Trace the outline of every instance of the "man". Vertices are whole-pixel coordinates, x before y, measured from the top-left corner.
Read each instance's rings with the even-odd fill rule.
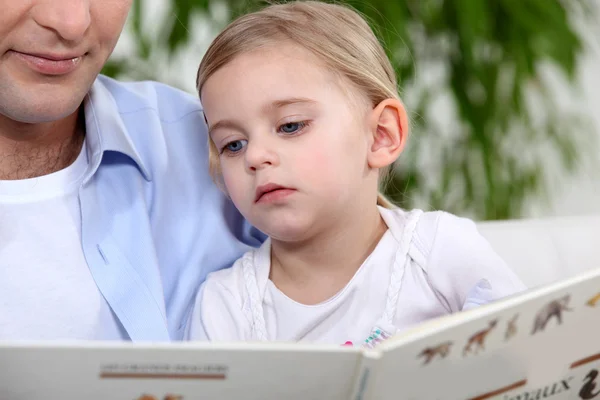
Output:
[[[0,339],[111,339],[167,341],[181,339],[196,291],[208,272],[230,265],[245,250],[260,243],[260,234],[251,229],[212,183],[207,172],[207,138],[200,106],[194,97],[153,82],[123,84],[98,75],[115,46],[125,22],[132,0],[0,0],[0,215]]]

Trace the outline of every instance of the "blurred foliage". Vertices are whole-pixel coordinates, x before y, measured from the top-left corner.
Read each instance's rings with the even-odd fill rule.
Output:
[[[443,209],[456,213],[466,213],[480,219],[501,219],[519,217],[529,197],[543,195],[545,186],[544,174],[552,151],[562,171],[572,171],[582,146],[578,139],[586,129],[583,116],[560,107],[547,81],[542,78],[544,69],[551,69],[567,82],[573,80],[584,44],[571,23],[573,14],[586,19],[594,13],[593,6],[584,0],[345,0],[366,17],[382,40],[395,67],[413,124],[410,148],[401,158],[385,193],[406,208],[417,205],[431,209]],[[127,59],[111,59],[104,72],[117,77],[125,70],[139,79],[153,78],[150,54],[157,45],[172,56],[189,42],[189,27],[197,14],[205,14],[210,22],[216,5],[226,5],[230,19],[264,5],[265,1],[231,0],[169,0],[169,9],[159,27],[159,40],[151,40],[143,28],[144,0],[134,0],[130,22],[136,42],[136,52]],[[437,112],[434,106],[441,98],[450,104],[452,127],[434,123]],[[439,79],[427,84],[418,84],[426,70],[438,71]],[[422,163],[429,158],[433,163]]]

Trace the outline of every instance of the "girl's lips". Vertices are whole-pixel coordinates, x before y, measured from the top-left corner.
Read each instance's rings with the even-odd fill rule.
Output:
[[[284,188],[280,188],[264,193],[254,202],[264,204],[277,202],[282,200],[286,198],[297,191],[294,189]]]

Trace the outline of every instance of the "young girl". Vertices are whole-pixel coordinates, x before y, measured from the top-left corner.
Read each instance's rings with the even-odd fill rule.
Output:
[[[357,13],[344,6],[308,1],[274,5],[237,19],[214,40],[200,65],[197,84],[209,130],[211,172],[247,220],[270,237],[261,247],[245,254],[233,267],[210,274],[198,295],[189,326],[190,338],[226,341],[304,341],[371,346],[416,323],[483,304],[523,290],[524,286],[477,231],[474,222],[441,212],[405,211],[390,205],[378,192],[378,186],[405,146],[409,128],[406,112],[398,96],[394,71],[373,31]]]

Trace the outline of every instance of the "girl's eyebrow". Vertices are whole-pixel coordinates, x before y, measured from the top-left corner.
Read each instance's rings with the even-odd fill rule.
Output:
[[[243,131],[243,128],[235,122],[231,120],[221,120],[208,127],[208,133],[210,136],[214,130],[225,128],[239,131]]]
[[[274,109],[282,108],[289,105],[296,104],[301,104],[314,105],[318,102],[308,98],[296,97],[287,98],[276,100],[265,106],[264,108],[265,114]],[[209,135],[217,129],[225,128],[235,130],[242,132],[244,130],[242,126],[232,120],[221,120],[208,127],[208,131]]]
[[[317,104],[317,102],[313,100],[308,98],[296,97],[287,98],[276,100],[266,106],[266,111],[270,111],[270,110],[284,107],[289,105],[296,104]]]

